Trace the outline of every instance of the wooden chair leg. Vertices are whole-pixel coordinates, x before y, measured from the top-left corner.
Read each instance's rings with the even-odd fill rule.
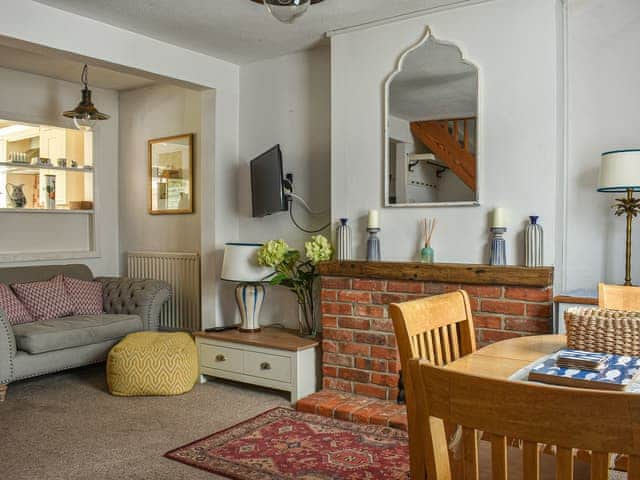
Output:
[[[6,398],[6,394],[8,386],[5,384],[0,384],[0,402],[4,402]]]

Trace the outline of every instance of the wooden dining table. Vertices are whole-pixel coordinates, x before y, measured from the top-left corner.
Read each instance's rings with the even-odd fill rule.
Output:
[[[507,379],[519,370],[542,358],[563,348],[567,348],[566,335],[547,335],[519,337],[505,340],[486,346],[447,365],[446,368],[466,373],[494,378]]]
[[[449,363],[445,368],[476,375],[502,379],[508,379],[521,369],[546,356],[567,347],[566,334],[528,336],[509,339],[497,342],[479,349],[475,352]],[[627,455],[617,455],[614,462],[616,469],[622,471],[627,471]],[[588,452],[577,450],[573,454],[586,462],[590,462],[590,456]],[[551,450],[544,450],[548,453],[552,453]],[[518,445],[516,440],[512,446]]]

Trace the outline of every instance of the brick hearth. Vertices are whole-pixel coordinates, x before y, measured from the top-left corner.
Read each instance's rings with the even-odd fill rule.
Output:
[[[323,333],[322,350],[323,391],[298,402],[299,409],[348,420],[397,426],[406,425],[403,406],[396,405],[400,365],[392,323],[388,315],[388,304],[444,293],[462,288],[469,294],[475,323],[478,347],[511,337],[552,332],[552,269],[524,269],[517,267],[462,266],[426,266],[417,264],[353,262],[333,262],[321,268],[321,301]]]

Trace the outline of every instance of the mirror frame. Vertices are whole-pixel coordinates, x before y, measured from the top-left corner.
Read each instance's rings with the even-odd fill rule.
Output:
[[[385,208],[411,208],[479,206],[480,202],[481,168],[480,155],[482,144],[479,140],[483,127],[483,122],[480,121],[481,115],[480,88],[480,70],[476,64],[466,59],[460,47],[453,43],[440,40],[433,35],[428,25],[424,34],[415,44],[404,50],[397,61],[395,69],[387,78],[384,85],[383,148],[384,152],[383,193],[384,197],[383,204]],[[453,47],[457,49],[463,62],[475,68],[477,72],[476,90],[478,100],[476,130],[476,174],[478,187],[475,200],[468,200],[449,202],[434,202],[394,204],[389,202],[389,143],[390,87],[393,80],[402,70],[405,60],[408,55],[422,46],[428,39],[433,39],[436,43]]]
[[[194,153],[193,149],[194,139],[194,134],[190,133],[152,139],[148,140],[148,213],[152,215],[190,214],[193,213],[193,204],[194,192],[193,175]],[[166,210],[154,210],[152,206],[153,167],[153,155],[152,150],[154,144],[167,142],[172,140],[188,138],[189,154],[189,176],[188,178],[190,187],[189,204],[188,208],[184,209]]]

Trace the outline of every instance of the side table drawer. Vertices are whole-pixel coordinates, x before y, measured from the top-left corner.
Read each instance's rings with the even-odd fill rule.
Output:
[[[287,383],[291,383],[292,379],[291,358],[283,356],[248,351],[244,351],[244,374],[253,376]]]
[[[220,346],[201,343],[200,346],[200,360],[201,364],[209,368],[213,368],[226,371],[238,373],[242,373],[243,357],[243,351],[238,349],[229,348]]]

